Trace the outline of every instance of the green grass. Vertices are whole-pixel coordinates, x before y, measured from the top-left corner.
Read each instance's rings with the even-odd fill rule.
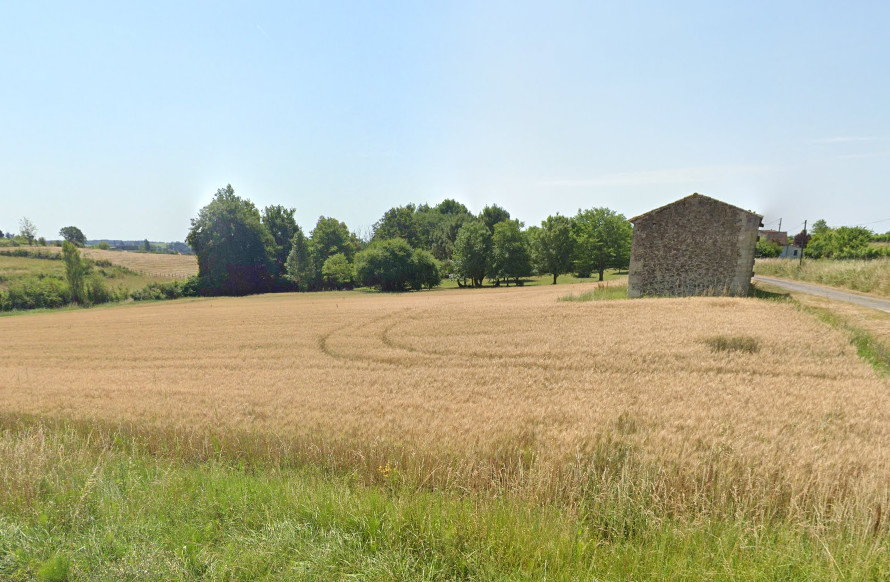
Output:
[[[848,333],[850,343],[857,349],[857,354],[866,361],[882,376],[890,376],[890,349],[888,345],[866,330],[851,324],[843,318],[829,309],[811,306],[805,306],[797,302],[798,308],[814,315],[822,321],[831,326],[844,331]]]
[[[612,300],[627,299],[627,286],[604,286],[589,290],[578,294],[572,293],[559,297],[558,301],[575,302],[584,302],[591,301]]]
[[[557,277],[557,284],[561,285],[581,283],[595,282],[599,280],[598,275],[594,274],[592,277],[584,278],[577,277],[573,274],[564,274]],[[526,286],[553,285],[553,275],[544,275],[542,276],[536,276],[520,279],[521,285]],[[624,279],[627,277],[627,271],[611,270],[607,270],[604,275],[604,281],[608,281]],[[443,279],[442,284],[437,288],[458,288],[457,280]],[[495,287],[490,280],[486,279],[483,286],[484,288]],[[514,285],[511,280],[510,287]],[[507,286],[502,282],[501,286]]]
[[[16,420],[6,416],[0,431],[0,580],[346,580],[636,580],[741,579],[750,580],[885,579],[890,573],[890,544],[885,530],[849,528],[832,520],[809,524],[776,515],[762,522],[723,513],[680,517],[657,513],[630,489],[617,488],[571,508],[552,503],[530,502],[503,494],[433,490],[403,480],[397,469],[380,468],[379,483],[368,483],[349,470],[331,471],[312,465],[290,465],[243,455],[195,457],[150,453],[130,431]]]

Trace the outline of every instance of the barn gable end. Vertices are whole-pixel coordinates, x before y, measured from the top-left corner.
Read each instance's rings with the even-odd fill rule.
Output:
[[[710,294],[747,295],[753,273],[754,256],[761,216],[709,197],[696,193],[675,202],[630,219],[634,226],[628,284],[628,297],[653,296],[680,296]]]

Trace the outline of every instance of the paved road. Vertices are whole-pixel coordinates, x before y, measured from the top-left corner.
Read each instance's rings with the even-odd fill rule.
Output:
[[[890,313],[890,300],[859,295],[813,284],[769,277],[759,276],[754,276],[753,280],[777,286],[790,291],[799,292],[820,296],[835,300],[842,301],[876,309]]]

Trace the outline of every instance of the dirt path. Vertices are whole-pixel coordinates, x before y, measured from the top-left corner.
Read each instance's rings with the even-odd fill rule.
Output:
[[[880,310],[886,312],[890,313],[890,300],[860,295],[814,284],[762,276],[755,276],[753,280],[777,286],[790,291],[810,294]]]

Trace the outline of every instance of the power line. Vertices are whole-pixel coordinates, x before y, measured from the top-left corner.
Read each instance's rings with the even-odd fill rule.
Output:
[[[865,223],[862,223],[855,226],[863,226],[880,223],[883,222],[890,221],[890,218],[887,218],[879,220]]]

